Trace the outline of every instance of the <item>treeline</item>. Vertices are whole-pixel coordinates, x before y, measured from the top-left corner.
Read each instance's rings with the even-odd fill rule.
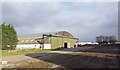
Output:
[[[110,44],[115,45],[115,43],[117,40],[115,36],[105,36],[101,35],[101,36],[96,37],[96,42],[98,42],[100,44]]]
[[[9,24],[10,25],[5,25],[5,22],[1,25],[2,29],[2,50],[13,49],[15,49],[18,41],[17,33],[14,28],[14,26]]]

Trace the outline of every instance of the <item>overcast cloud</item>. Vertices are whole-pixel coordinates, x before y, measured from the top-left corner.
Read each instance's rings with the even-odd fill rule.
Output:
[[[118,11],[117,2],[26,2],[22,2],[18,3],[14,2],[5,2],[7,3],[2,3],[2,8],[3,22],[6,22],[6,24],[13,24],[18,34],[19,35],[35,33],[47,32],[62,31],[67,31],[73,34],[74,36],[75,37],[80,39],[80,41],[95,41],[95,37],[99,35],[114,35],[118,36]]]

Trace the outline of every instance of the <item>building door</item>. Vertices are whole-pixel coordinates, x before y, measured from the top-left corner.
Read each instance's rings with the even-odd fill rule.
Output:
[[[64,48],[67,48],[67,43],[64,43]]]
[[[70,48],[70,43],[68,43],[68,48]]]

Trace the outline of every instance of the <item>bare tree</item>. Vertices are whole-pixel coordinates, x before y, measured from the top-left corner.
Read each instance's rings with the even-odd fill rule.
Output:
[[[117,41],[115,36],[105,36],[101,35],[101,36],[96,37],[96,42],[98,42],[100,44],[106,44],[110,43],[111,44],[115,44],[116,40]]]
[[[116,36],[112,35],[114,36],[109,36],[109,43],[112,44],[116,44],[114,43],[118,40],[116,40]]]
[[[96,43],[97,41],[100,45],[101,44],[106,40],[105,36],[101,35],[101,36],[96,37]]]

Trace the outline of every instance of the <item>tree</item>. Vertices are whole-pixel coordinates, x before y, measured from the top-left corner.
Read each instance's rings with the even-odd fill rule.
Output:
[[[2,29],[2,48],[3,50],[10,49],[15,49],[18,41],[17,33],[14,28],[14,26],[9,24],[10,25],[5,25],[5,22],[1,25]]]
[[[0,25],[0,49],[2,49],[2,27]]]
[[[114,45],[117,40],[115,36],[109,36],[109,43]]]
[[[106,37],[102,35],[97,37],[96,38],[96,42],[98,42],[100,44],[104,43],[106,38],[104,38]]]
[[[101,35],[101,36],[96,37],[96,42],[98,42],[100,44],[106,44],[110,43],[111,44],[115,44],[116,40],[117,41],[115,36],[105,36]]]

